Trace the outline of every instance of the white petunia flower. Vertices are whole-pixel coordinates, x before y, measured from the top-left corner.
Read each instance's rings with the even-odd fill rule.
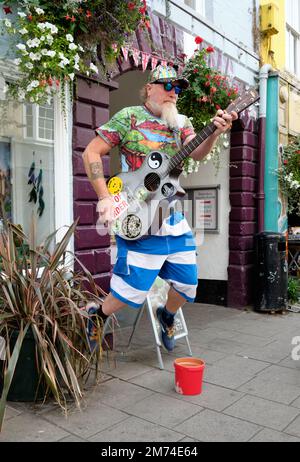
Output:
[[[69,42],[73,42],[74,40],[73,36],[71,34],[67,34],[66,37],[66,38]]]
[[[19,32],[21,35],[27,34],[28,32],[26,28],[22,28],[24,29],[20,29]]]
[[[21,61],[21,59],[19,58],[15,59],[14,60],[14,64],[19,65],[20,65]]]
[[[83,52],[84,50],[84,49],[79,43],[78,47],[79,51]]]
[[[98,74],[98,72],[99,72],[97,67],[92,63],[90,63],[90,69],[94,72]]]
[[[78,49],[77,48],[77,45],[73,43],[70,43],[69,45],[69,49],[74,50]]]
[[[71,74],[68,74],[71,80],[73,81],[74,79],[75,74],[73,73],[69,73]]]
[[[34,88],[39,86],[39,81],[36,80],[31,82],[31,86]]]
[[[43,42],[47,39],[46,38],[45,36],[41,36],[40,39],[41,42]]]
[[[44,31],[46,28],[46,27],[45,23],[39,23],[37,26],[38,28]]]
[[[47,53],[48,56],[53,57],[56,55],[56,52],[51,50],[50,49]]]
[[[20,43],[16,45],[17,48],[22,51],[25,50],[26,50],[26,46],[23,44]]]
[[[4,22],[6,27],[11,27],[12,25],[11,21],[9,19],[5,19],[5,21]]]
[[[59,65],[61,68],[65,68],[65,62],[63,61],[62,60],[59,64]]]
[[[18,14],[21,18],[25,18],[26,16],[26,14],[22,12],[18,12]]]
[[[44,10],[40,8],[35,8],[36,13],[40,15],[44,14]]]
[[[26,63],[25,66],[29,69],[33,69],[33,67],[34,67],[32,63]]]

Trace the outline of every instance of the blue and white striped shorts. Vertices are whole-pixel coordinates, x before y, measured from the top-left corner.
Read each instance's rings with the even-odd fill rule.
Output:
[[[111,294],[116,298],[122,301],[126,304],[134,308],[139,308],[143,306],[148,293],[152,286],[157,276],[168,282],[173,288],[177,292],[189,302],[193,302],[196,296],[198,281],[196,258],[196,249],[194,237],[191,232],[180,236],[154,236],[136,241],[128,241],[116,236],[118,251],[116,264],[115,264],[111,281]]]

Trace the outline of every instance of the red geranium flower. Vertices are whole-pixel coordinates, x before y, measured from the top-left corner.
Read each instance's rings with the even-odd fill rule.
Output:
[[[76,20],[77,19],[73,16],[75,15],[72,15],[71,20],[71,22],[75,22]]]
[[[3,9],[6,15],[7,14],[12,13],[12,11],[10,7],[3,7]]]
[[[210,46],[211,47],[209,47],[205,50],[209,53],[211,53],[215,52],[215,49],[214,48]]]
[[[31,14],[27,16],[28,20],[31,21],[33,17],[32,16]]]
[[[136,3],[130,2],[128,4],[128,9],[131,10],[135,9],[136,5],[134,4]]]
[[[210,91],[212,92],[210,93],[216,93],[217,92],[217,88],[216,87],[212,87]]]
[[[198,45],[202,43],[204,40],[204,39],[199,36],[198,35],[195,39],[195,43]]]
[[[92,13],[88,10],[87,9],[86,16],[88,18],[90,18],[92,15]]]
[[[143,16],[146,12],[146,7],[144,6],[145,7],[141,7],[139,10],[139,11]]]

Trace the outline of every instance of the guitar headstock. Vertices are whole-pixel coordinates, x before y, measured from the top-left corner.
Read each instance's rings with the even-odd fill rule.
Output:
[[[229,113],[233,111],[237,112],[239,114],[253,104],[257,102],[260,98],[256,90],[252,89],[250,89],[246,91],[235,100],[227,107],[226,112]]]

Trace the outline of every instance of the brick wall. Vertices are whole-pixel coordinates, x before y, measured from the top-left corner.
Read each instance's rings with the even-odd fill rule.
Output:
[[[229,248],[230,252],[228,272],[228,289],[227,300],[228,306],[237,308],[246,306],[251,304],[253,300],[254,255],[254,236],[257,232],[257,202],[255,196],[258,184],[258,138],[256,125],[252,120],[246,124],[240,119],[235,125],[232,133],[231,142],[231,150],[230,157],[232,166],[230,170],[230,196],[231,208],[229,230]]]
[[[96,229],[97,215],[96,211],[97,197],[87,177],[85,172],[82,158],[82,154],[88,144],[95,136],[94,129],[104,123],[109,119],[109,94],[111,89],[118,88],[116,83],[107,82],[100,84],[93,80],[84,79],[78,76],[76,96],[73,108],[73,188],[74,210],[74,218],[80,218],[75,237],[75,254],[91,273],[99,286],[106,291],[109,291],[110,272],[111,268],[110,247],[110,238],[109,234],[104,232],[99,235]],[[109,156],[105,156],[103,159],[105,177],[109,177]],[[79,271],[80,265],[76,264],[75,269]]]

